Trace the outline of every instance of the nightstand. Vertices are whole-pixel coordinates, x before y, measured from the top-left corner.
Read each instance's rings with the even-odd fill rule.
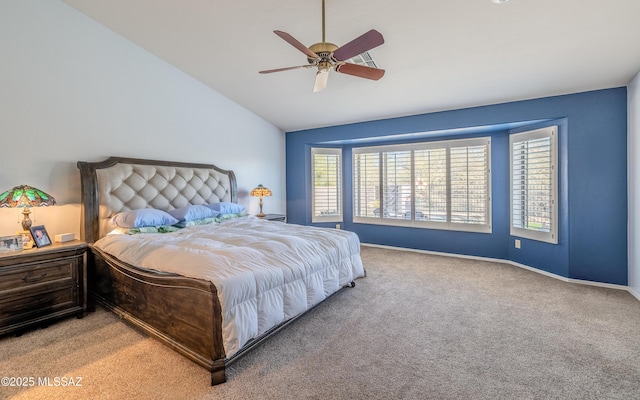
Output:
[[[34,326],[45,325],[55,319],[76,314],[80,317],[84,316],[87,308],[86,256],[87,244],[79,240],[62,243],[54,243],[49,246],[14,252],[0,253],[0,336],[12,332],[19,333]]]
[[[267,215],[263,218],[270,221],[277,221],[286,222],[286,215],[282,214],[265,214]]]

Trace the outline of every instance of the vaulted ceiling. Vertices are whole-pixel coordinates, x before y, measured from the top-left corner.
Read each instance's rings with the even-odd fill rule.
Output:
[[[326,90],[313,94],[315,70],[308,68],[263,75],[257,71],[306,64],[306,56],[274,34],[273,30],[285,31],[307,46],[322,41],[321,0],[233,1],[205,0],[62,0],[67,4],[188,74],[283,130],[289,131],[490,104],[627,85],[640,68],[640,0],[513,0],[500,4],[487,0],[326,0],[326,40],[340,46],[373,28],[384,35],[385,44],[370,51],[376,63],[387,72],[379,82],[331,72]]]

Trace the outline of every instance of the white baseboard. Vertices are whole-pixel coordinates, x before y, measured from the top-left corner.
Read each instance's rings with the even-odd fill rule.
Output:
[[[365,243],[360,244],[364,246],[383,248],[395,250],[415,252],[427,254],[460,258],[494,262],[506,264],[521,268],[547,276],[569,283],[573,283],[608,288],[622,290],[626,290],[639,300],[640,300],[640,293],[633,291],[630,287],[623,285],[613,284],[568,278],[552,273],[509,260],[500,259],[476,256],[463,255],[452,253],[447,253],[416,249],[398,247]]]
[[[633,288],[629,287],[628,286],[628,290],[630,294],[634,296],[634,297],[640,301],[640,293],[634,290]]]

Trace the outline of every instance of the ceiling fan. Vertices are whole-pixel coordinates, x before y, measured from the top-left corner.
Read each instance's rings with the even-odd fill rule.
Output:
[[[322,0],[322,42],[314,44],[308,48],[289,34],[275,29],[274,33],[306,55],[309,64],[261,71],[259,73],[264,74],[296,69],[317,67],[316,77],[313,91],[317,92],[326,88],[329,72],[333,68],[336,72],[373,80],[379,80],[384,74],[385,70],[347,62],[346,61],[384,43],[383,36],[377,31],[373,29],[340,47],[325,41],[325,1]]]

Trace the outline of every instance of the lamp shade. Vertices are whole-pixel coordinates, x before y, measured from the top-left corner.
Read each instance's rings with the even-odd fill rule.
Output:
[[[8,207],[12,208],[17,207],[23,207],[22,214],[25,216],[22,222],[22,226],[25,231],[29,230],[32,223],[29,217],[30,212],[28,207],[35,207],[55,205],[56,201],[53,197],[41,190],[27,185],[21,185],[0,194],[0,207]]]
[[[57,203],[54,198],[42,190],[26,185],[21,185],[0,194],[0,207],[34,207],[54,205]]]
[[[272,196],[272,194],[271,190],[265,187],[261,184],[255,188],[251,191],[250,196],[255,197],[263,197]]]

